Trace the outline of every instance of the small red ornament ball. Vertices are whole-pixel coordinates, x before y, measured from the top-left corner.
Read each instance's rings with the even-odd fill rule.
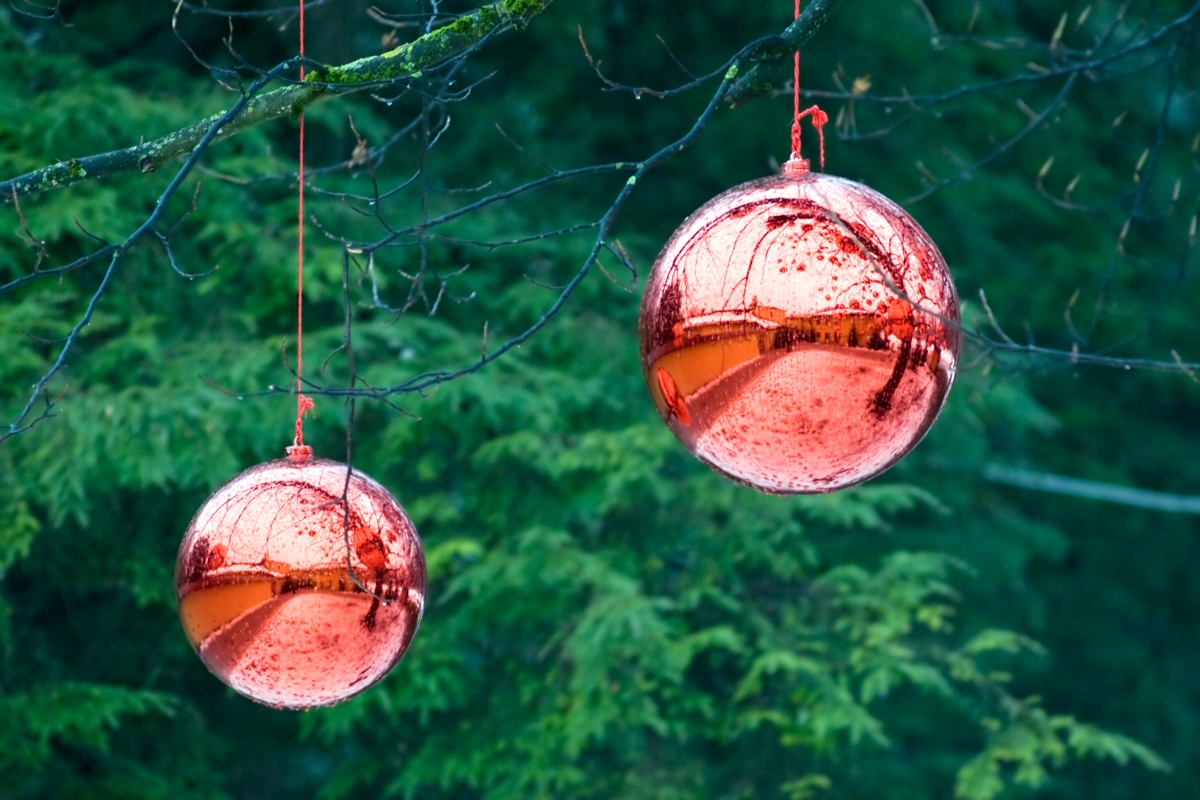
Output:
[[[640,339],[644,375],[655,405],[673,432],[696,457],[733,479],[770,493],[813,493],[840,489],[879,475],[913,448],[934,422],[953,382],[960,344],[958,299],[946,264],[930,237],[896,204],[860,183],[808,171],[806,162],[790,161],[781,175],[748,182],[717,196],[691,215],[671,237],[654,265],[641,306]]]
[[[290,447],[288,457],[249,468],[220,489],[196,513],[181,544],[176,567],[176,590],[181,620],[189,640],[210,672],[237,691],[256,701],[276,707],[304,708],[334,704],[362,691],[379,681],[401,658],[415,634],[423,612],[426,573],[423,551],[415,529],[400,505],[374,480],[337,462],[313,458],[309,447]]]

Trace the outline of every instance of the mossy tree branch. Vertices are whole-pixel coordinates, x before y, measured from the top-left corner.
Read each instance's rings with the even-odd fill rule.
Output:
[[[520,28],[549,5],[552,0],[502,0],[482,7],[385,54],[364,58],[344,65],[321,67],[310,72],[305,81],[271,91],[252,99],[234,119],[225,123],[212,140],[218,141],[265,122],[287,116],[295,116],[316,101],[418,76],[477,45],[487,37],[511,28]],[[19,198],[97,178],[109,177],[131,172],[152,172],[193,150],[225,112],[220,112],[185,128],[137,146],[53,164],[0,183],[0,201],[7,203]]]
[[[753,99],[769,95],[773,87],[772,82],[780,68],[780,59],[799,50],[828,19],[842,0],[813,0],[805,8],[803,12],[775,41],[755,53],[754,58],[758,63],[736,81],[730,88],[725,99],[735,108]]]

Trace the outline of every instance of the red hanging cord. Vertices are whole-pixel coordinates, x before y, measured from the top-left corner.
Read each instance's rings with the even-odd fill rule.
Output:
[[[803,161],[801,154],[801,120],[806,117],[811,116],[812,122],[818,133],[820,145],[820,162],[823,171],[825,163],[825,153],[823,131],[823,127],[828,121],[828,116],[825,112],[815,105],[803,111],[800,110],[800,76],[801,54],[797,49],[794,55],[794,119],[792,129],[792,152],[791,159],[797,161]],[[799,18],[801,4],[800,0],[795,0],[795,7],[794,20]]]
[[[801,60],[800,51],[796,50],[794,54],[794,120],[792,128],[792,159],[799,159],[801,150],[800,103],[800,66]],[[800,11],[800,0],[795,0],[795,14],[794,19],[798,19]]]
[[[306,412],[314,407],[313,401],[302,393],[303,345],[303,260],[305,164],[305,124],[303,110],[299,115],[298,222],[297,297],[297,346],[296,350],[297,370],[297,413],[295,428],[294,446],[303,446],[303,418]],[[302,60],[305,55],[305,0],[299,0],[299,53]],[[303,62],[300,66],[300,80],[304,81],[305,73]]]

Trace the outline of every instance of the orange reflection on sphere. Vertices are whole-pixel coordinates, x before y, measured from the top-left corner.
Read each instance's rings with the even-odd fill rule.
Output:
[[[176,589],[182,623],[190,642],[211,672],[244,696],[275,707],[300,708],[333,704],[362,691],[380,680],[401,658],[416,632],[424,607],[425,561],[416,530],[398,503],[375,481],[355,470],[347,483],[346,465],[312,457],[310,447],[289,448],[289,458],[263,463],[240,474],[215,493],[196,514],[181,544],[176,567]]]
[[[790,162],[784,174],[745,183],[714,198],[686,220],[667,243],[654,266],[641,306],[640,339],[644,373],[653,401],[675,435],[700,459],[733,479],[772,493],[824,492],[846,487],[877,475],[898,461],[923,437],[941,409],[954,378],[960,344],[958,299],[946,264],[931,239],[906,212],[879,193],[849,180],[810,172],[798,162]]]

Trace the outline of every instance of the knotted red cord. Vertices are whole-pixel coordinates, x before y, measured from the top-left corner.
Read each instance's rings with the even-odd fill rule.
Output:
[[[823,127],[828,121],[828,116],[825,112],[815,105],[803,111],[800,110],[800,67],[801,55],[798,48],[794,55],[794,120],[792,128],[792,160],[801,160],[801,120],[806,117],[811,116],[812,122],[818,133],[820,145],[820,163],[823,171],[825,162],[825,153],[823,133]],[[795,0],[795,19],[799,18],[801,5],[800,0]]]

